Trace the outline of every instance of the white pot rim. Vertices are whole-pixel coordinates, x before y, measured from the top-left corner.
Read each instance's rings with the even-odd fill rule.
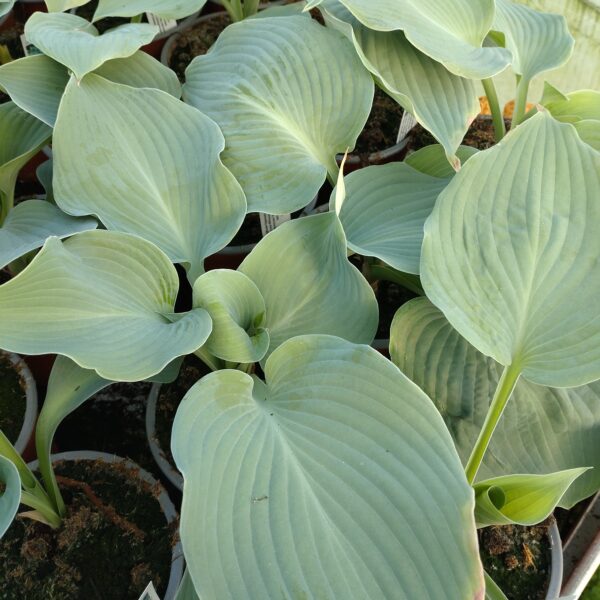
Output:
[[[147,440],[153,457],[161,471],[176,488],[181,491],[183,490],[183,478],[180,472],[176,470],[166,457],[158,442],[156,435],[156,411],[157,403],[161,387],[160,383],[154,383],[150,391],[147,402],[145,419]]]
[[[2,355],[6,356],[21,377],[25,385],[26,407],[21,430],[17,439],[14,443],[15,450],[22,456],[33,434],[38,412],[38,401],[36,383],[30,370],[22,357],[13,353],[1,351]]]

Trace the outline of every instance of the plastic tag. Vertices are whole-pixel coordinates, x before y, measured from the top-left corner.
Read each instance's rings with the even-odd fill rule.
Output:
[[[28,41],[24,33],[20,35],[20,40],[25,56],[29,56],[42,54],[42,52],[33,44]]]
[[[283,223],[291,220],[291,214],[275,215],[260,213],[260,221],[261,229],[263,237]]]
[[[160,597],[158,595],[152,582],[150,582],[138,600],[160,600]]]
[[[399,129],[397,137],[397,143],[398,143],[405,139],[409,132],[417,125],[417,121],[413,115],[409,112],[405,111],[402,118]]]
[[[159,28],[159,32],[162,33],[169,31],[177,27],[177,21],[174,19],[166,19],[153,14],[146,11],[146,17],[149,24],[157,26]]]

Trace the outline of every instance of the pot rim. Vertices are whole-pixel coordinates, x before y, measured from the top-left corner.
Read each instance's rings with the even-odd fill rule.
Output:
[[[80,460],[101,460],[109,464],[122,463],[128,467],[135,470],[138,476],[155,489],[160,489],[160,493],[156,497],[168,524],[172,523],[178,518],[178,514],[163,485],[148,472],[131,460],[109,453],[93,451],[70,451],[50,455],[52,462],[63,460],[71,461]],[[170,574],[166,592],[163,600],[174,600],[178,587],[183,576],[184,564],[183,548],[180,539],[173,546]],[[35,460],[27,464],[30,468],[34,469],[38,467],[39,461]]]
[[[193,27],[200,23],[205,21],[227,13],[221,6],[222,10],[205,14],[201,14],[197,13],[191,17],[186,18],[186,25],[182,22],[181,26],[183,27],[168,31],[169,35],[161,51],[160,59],[161,63],[170,68],[169,61],[172,51],[174,45],[178,35],[185,29]],[[285,0],[272,0],[270,6],[276,6],[283,3]],[[262,1],[260,6],[264,7]]]
[[[550,547],[551,555],[551,565],[550,580],[546,597],[546,600],[555,600],[559,598],[562,586],[563,572],[563,565],[562,542],[556,520],[554,518],[549,528]]]
[[[162,472],[173,485],[179,490],[183,491],[183,477],[166,458],[163,451],[159,445],[156,435],[156,407],[161,387],[161,383],[154,383],[149,394],[146,409],[145,421],[147,438],[153,458]]]
[[[34,432],[38,411],[38,401],[36,383],[30,370],[22,357],[16,354],[2,350],[1,353],[6,356],[22,378],[25,384],[26,407],[23,419],[23,423],[18,437],[14,444],[15,450],[22,456]]]

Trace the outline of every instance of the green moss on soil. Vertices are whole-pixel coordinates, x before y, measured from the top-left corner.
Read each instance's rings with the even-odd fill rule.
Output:
[[[175,526],[168,526],[157,499],[157,490],[135,477],[135,472],[122,465],[108,465],[102,461],[86,461],[58,462],[56,470],[67,507],[67,514],[61,527],[57,530],[23,517],[17,517],[0,543],[0,588],[3,600],[109,600],[126,600],[138,598],[151,579],[162,597],[166,589],[171,565]]]
[[[550,543],[548,532],[548,521],[533,527],[524,527],[513,525],[498,527],[488,527],[478,531],[483,565],[485,569],[503,591],[509,600],[544,600],[549,583],[551,563]]]
[[[26,399],[25,384],[19,372],[12,364],[5,353],[0,352],[0,429],[13,444],[16,441],[21,431],[26,410]]]

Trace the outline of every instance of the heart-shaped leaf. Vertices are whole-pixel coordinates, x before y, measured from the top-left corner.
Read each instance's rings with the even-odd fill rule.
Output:
[[[456,163],[456,152],[470,124],[479,112],[480,108],[475,82],[452,74],[441,64],[419,51],[409,42],[402,31],[382,32],[369,29],[354,17],[351,12],[336,0],[325,0],[320,6],[324,13],[327,24],[332,25],[352,40],[363,63],[389,95],[411,113],[422,126],[433,134],[443,146],[450,161]]]
[[[418,274],[424,224],[433,209],[437,197],[451,180],[426,175],[403,163],[372,166],[354,171],[345,177],[346,196],[338,215],[345,232],[348,246],[351,250],[364,256],[374,256],[403,272]],[[335,210],[335,189],[330,200],[330,210]]]
[[[65,214],[53,204],[43,200],[32,199],[22,202],[10,211],[0,230],[0,268],[29,252],[42,246],[48,237],[53,236],[64,238],[79,232],[97,228],[97,222],[91,218],[76,218]]]
[[[315,597],[333,599],[429,598],[434,599],[481,598],[484,586],[473,521],[473,496],[444,424],[428,398],[393,365],[373,349],[328,336],[303,336],[287,342],[273,353],[265,365],[266,384],[239,371],[224,370],[206,376],[189,391],[178,409],[173,428],[172,452],[184,478],[181,536],[188,568],[198,596],[208,598],[244,598]]]
[[[132,17],[143,13],[148,12],[166,19],[180,19],[198,12],[205,6],[207,0],[99,0],[98,5],[93,20],[97,21],[106,17]]]
[[[23,109],[52,127],[55,123],[59,105],[69,79],[68,69],[63,65],[44,55],[32,55],[0,66],[0,84],[7,92],[15,103]],[[145,52],[139,51],[127,58],[109,60],[97,69],[96,73],[112,81],[136,87],[150,87],[160,89],[178,98],[181,94],[181,87],[175,73]]]
[[[101,35],[95,27],[84,19],[73,14],[60,12],[50,13],[35,12],[28,20],[25,26],[25,33],[28,41],[36,46],[41,52],[67,67],[80,80],[86,74],[96,69],[108,60],[131,56],[142,46],[149,43],[158,32],[158,28],[152,25],[135,23],[122,25],[112,29]]]
[[[24,271],[0,287],[0,347],[25,354],[59,353],[67,356],[84,368],[95,369],[102,378],[118,381],[138,381],[156,374],[175,358],[196,351],[210,335],[211,323],[209,315],[202,308],[186,313],[173,314],[179,282],[176,271],[167,257],[156,246],[134,235],[103,231],[89,231],[77,235],[64,242],[52,237]]]
[[[263,358],[269,347],[269,334],[263,327],[265,320],[265,301],[255,284],[242,272],[227,270],[214,270],[206,273],[197,279],[193,287],[194,306],[204,308],[212,318],[213,324],[212,332],[206,343],[206,349],[215,356],[228,361],[242,363],[253,363]]]
[[[518,474],[499,477],[482,481],[474,485],[476,500],[475,516],[478,526],[517,524],[527,526],[538,524],[550,515],[574,480],[583,474],[587,469],[581,468],[540,475],[532,475]]]
[[[53,137],[54,160],[54,185],[57,201],[62,209],[73,215],[96,214],[108,229],[134,233],[155,243],[175,262],[186,264],[192,281],[203,272],[203,259],[223,248],[233,237],[244,219],[246,208],[244,195],[237,181],[219,159],[225,143],[216,123],[197,110],[158,90],[138,89],[110,82],[91,73],[82,82],[70,81],[64,96]]]
[[[22,110],[12,102],[0,103],[0,224],[2,224],[13,204],[14,196],[14,190],[18,174],[21,169],[48,141],[52,132],[50,128],[38,119]]]
[[[572,389],[558,389],[539,386],[520,378],[494,433],[479,472],[479,479],[488,479],[511,473],[542,474],[588,466],[594,467],[574,482],[560,501],[560,507],[569,508],[600,489],[600,382]],[[450,430],[462,461],[466,464],[484,421],[502,373],[502,367],[492,359],[481,354],[453,329],[440,311],[423,297],[406,303],[396,314],[390,331],[390,354],[395,364],[433,400]]]
[[[21,494],[21,483],[18,471],[14,464],[11,461],[0,454],[0,481],[4,486],[4,490],[0,494],[0,539],[3,537],[13,520],[18,510]]]
[[[338,336],[356,343],[370,344],[375,336],[378,320],[378,306],[372,289],[360,272],[347,260],[346,241],[340,221],[334,213],[326,213],[289,221],[281,225],[262,239],[238,269],[253,281],[264,298],[266,314],[263,326],[270,334],[269,353],[290,338],[303,334],[320,333]]]
[[[558,67],[564,64],[572,54],[574,43],[574,39],[569,32],[566,19],[563,15],[540,12],[518,3],[507,0],[496,0],[496,13],[493,29],[503,32],[506,48],[512,52],[512,67],[514,71],[528,81],[538,74]]]
[[[413,0],[339,0],[362,24],[373,30],[385,32],[403,30],[409,42],[422,52],[443,65],[449,70],[459,76],[474,79],[482,79],[490,77],[500,72],[510,63],[511,54],[503,48],[481,46],[493,23],[495,11],[495,0],[446,0],[446,2]],[[320,5],[324,0],[308,2],[307,8]]]
[[[444,313],[452,325],[472,344],[482,352],[533,382],[558,387],[574,387],[600,378],[600,321],[595,308],[600,291],[600,271],[597,267],[600,254],[600,204],[597,199],[600,186],[600,154],[581,141],[572,125],[559,123],[546,113],[534,116],[510,134],[504,142],[471,158],[438,198],[435,209],[426,223],[421,265],[422,282],[427,295]]]
[[[207,55],[195,58],[186,71],[184,99],[217,121],[227,141],[223,160],[240,182],[247,196],[248,210],[279,214],[289,213],[306,206],[315,196],[328,174],[335,181],[338,171],[334,156],[354,146],[368,116],[373,98],[373,82],[351,45],[339,32],[324,28],[311,19],[298,16],[244,20],[227,28]]]

